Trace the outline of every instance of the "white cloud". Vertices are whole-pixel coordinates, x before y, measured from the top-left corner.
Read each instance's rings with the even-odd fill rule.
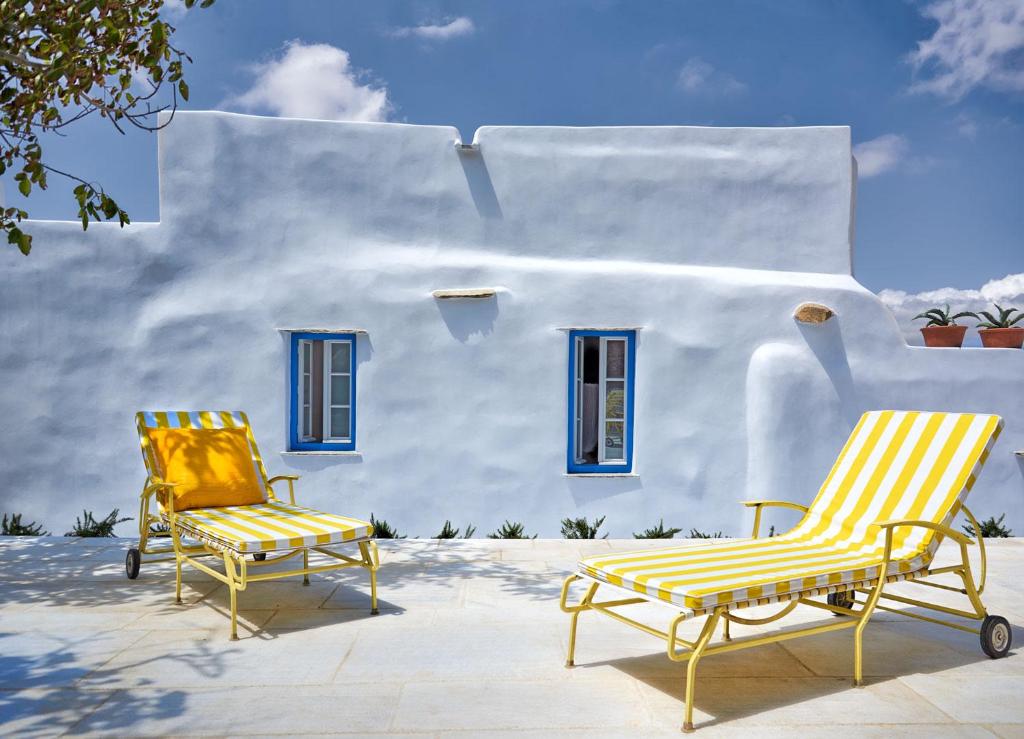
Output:
[[[903,136],[896,134],[885,134],[874,139],[857,144],[853,148],[853,153],[858,165],[858,178],[864,179],[876,176],[893,169],[905,159],[909,149],[908,140]]]
[[[977,87],[985,87],[998,91],[1024,91],[1024,4],[1019,0],[935,0],[922,8],[922,14],[938,22],[939,26],[930,38],[919,42],[916,50],[908,57],[918,77],[910,87],[912,92],[931,93],[955,102]]]
[[[698,57],[691,57],[681,67],[677,77],[676,84],[677,88],[688,94],[708,93],[726,95],[734,95],[744,92],[747,86],[729,73],[716,69],[714,66]]]
[[[1024,308],[1024,273],[1018,273],[988,282],[979,289],[961,289],[949,287],[917,293],[909,293],[897,290],[883,290],[879,292],[880,299],[893,313],[908,342],[915,345],[923,344],[919,329],[924,325],[924,321],[914,321],[913,317],[933,307],[942,307],[949,303],[952,312],[988,310],[995,302],[1005,307],[1015,307]],[[973,326],[973,319],[960,322]]]
[[[960,113],[956,116],[955,123],[959,134],[972,141],[976,139],[979,129],[979,123],[965,113]]]
[[[255,79],[249,90],[225,101],[225,105],[250,111],[267,112],[278,116],[329,120],[384,121],[391,109],[386,87],[363,84],[361,72],[352,68],[349,55],[345,50],[326,44],[307,44],[295,39],[287,43],[276,57],[253,67]]]
[[[412,37],[430,41],[446,41],[454,38],[472,35],[476,30],[476,26],[470,18],[461,16],[444,23],[394,28],[390,31],[390,35],[399,38]]]

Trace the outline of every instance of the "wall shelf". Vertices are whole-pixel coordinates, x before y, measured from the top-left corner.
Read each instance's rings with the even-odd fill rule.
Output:
[[[451,299],[484,299],[494,297],[497,292],[497,288],[489,287],[481,288],[466,288],[440,289],[432,291],[432,296],[436,299],[442,300]]]

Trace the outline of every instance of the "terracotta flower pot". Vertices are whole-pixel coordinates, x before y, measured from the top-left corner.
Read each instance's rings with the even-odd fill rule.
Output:
[[[924,338],[925,346],[930,347],[961,347],[968,327],[959,325],[948,325],[946,326],[928,326],[920,329]]]
[[[1009,328],[982,329],[979,331],[983,346],[990,348],[1005,348],[1020,349],[1024,343],[1024,327],[1012,327]]]

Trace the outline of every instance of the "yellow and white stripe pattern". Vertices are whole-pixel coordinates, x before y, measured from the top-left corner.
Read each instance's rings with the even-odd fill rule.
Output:
[[[222,551],[229,550],[241,553],[260,552],[334,544],[366,539],[374,535],[371,524],[364,521],[283,503],[268,495],[269,501],[262,504],[186,510],[176,513],[176,522],[186,536],[200,541]],[[240,411],[145,411],[135,414],[144,461],[150,478],[164,478],[145,430],[149,428],[213,429],[220,428],[245,428],[257,476],[266,491],[270,492],[267,475],[246,414]],[[167,514],[162,510],[161,516],[167,522]]]
[[[719,605],[740,606],[787,600],[802,594],[818,594],[878,580],[884,545],[884,531],[872,523],[896,519],[915,519],[949,524],[967,495],[1003,426],[1000,418],[993,415],[903,411],[873,411],[863,414],[804,518],[789,532],[772,538],[733,540],[586,558],[579,563],[583,575],[665,601],[697,614]],[[932,531],[918,527],[895,528],[888,579],[912,578],[927,568],[942,538]]]
[[[275,501],[262,504],[213,508],[192,509],[176,514],[177,524],[186,536],[196,539],[216,549],[247,553],[297,549],[305,547],[322,546],[367,539],[373,535],[373,528],[368,522]]]

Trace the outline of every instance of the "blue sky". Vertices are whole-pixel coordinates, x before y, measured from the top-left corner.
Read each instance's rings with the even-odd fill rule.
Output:
[[[455,125],[467,140],[481,124],[755,126],[845,124],[852,126],[861,172],[857,204],[856,275],[868,288],[917,292],[946,287],[976,290],[988,281],[1024,272],[1024,0],[825,1],[772,0],[668,2],[554,1],[478,2],[375,2],[219,0],[211,9],[184,11],[176,0],[165,11],[178,30],[175,41],[191,54],[189,109],[227,109],[258,113]],[[137,221],[158,218],[155,137],[136,133],[123,138],[95,119],[48,146],[49,162],[101,183]],[[55,181],[49,191],[28,201],[34,218],[74,218],[70,189]],[[9,205],[22,201],[8,181],[5,189]]]

